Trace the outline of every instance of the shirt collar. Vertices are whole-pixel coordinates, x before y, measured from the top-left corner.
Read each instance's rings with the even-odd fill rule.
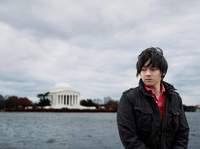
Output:
[[[150,94],[155,94],[154,89],[151,87],[144,84],[144,87],[146,91],[152,93]],[[166,91],[164,85],[162,83],[161,86],[160,91],[161,95]]]

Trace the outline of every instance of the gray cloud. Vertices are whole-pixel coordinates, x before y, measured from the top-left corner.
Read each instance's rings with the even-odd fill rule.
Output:
[[[84,1],[60,0],[59,2],[55,0],[49,1],[45,0],[27,1],[23,0],[13,1],[5,0],[0,2],[0,79],[1,85],[0,90],[2,94],[14,94],[34,98],[38,92],[52,89],[60,84],[66,84],[75,89],[80,91],[82,96],[88,98],[102,98],[109,95],[119,100],[122,91],[137,85],[138,80],[135,76],[136,71],[135,66],[137,55],[145,48],[152,46],[158,46],[164,49],[165,55],[169,63],[169,70],[166,79],[178,88],[183,98],[183,102],[189,104],[199,104],[200,102],[198,90],[200,89],[199,69],[200,65],[198,61],[200,53],[198,42],[200,30],[199,27],[199,2],[178,1],[174,2],[170,1],[160,2],[153,0],[147,2],[137,0],[133,1],[129,0],[125,2],[117,1]]]

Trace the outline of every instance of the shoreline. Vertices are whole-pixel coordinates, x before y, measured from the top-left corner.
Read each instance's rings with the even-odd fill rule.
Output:
[[[34,109],[36,110],[31,109],[17,110],[5,109],[7,110],[0,111],[1,112],[54,112],[69,113],[73,112],[80,113],[87,113],[85,112],[90,113],[114,113],[118,111],[110,110],[105,110],[101,109],[97,110],[92,109],[88,110],[90,109],[81,109],[83,110],[77,109]]]

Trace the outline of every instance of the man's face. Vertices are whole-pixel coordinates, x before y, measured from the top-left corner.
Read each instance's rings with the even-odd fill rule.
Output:
[[[142,68],[141,73],[140,71],[140,76],[143,81],[145,85],[155,87],[158,85],[160,85],[161,80],[161,76],[162,74],[160,70],[158,70],[160,69],[156,67],[152,67],[151,65],[147,67],[148,63],[148,60]]]

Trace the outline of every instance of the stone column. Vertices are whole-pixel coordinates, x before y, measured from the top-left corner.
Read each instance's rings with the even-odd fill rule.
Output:
[[[72,105],[74,105],[74,93],[72,96]]]
[[[58,95],[56,94],[55,103],[57,106],[58,102]]]
[[[72,93],[72,105],[73,107],[73,102],[74,96]]]
[[[70,107],[72,104],[72,94],[70,94]]]
[[[62,95],[60,93],[60,104],[62,104]]]
[[[56,102],[56,96],[57,95],[53,94],[53,103],[55,106]]]
[[[60,104],[62,104],[62,95],[60,93]]]
[[[60,105],[61,103],[61,95],[59,95],[60,99]]]
[[[54,100],[54,105],[56,105],[56,99],[57,101],[56,95],[55,93],[53,100]]]
[[[63,97],[63,106],[64,104],[64,94],[62,95]]]
[[[74,103],[76,106],[76,93],[74,96]]]
[[[77,94],[77,105],[79,105],[79,101],[78,96]]]
[[[69,94],[69,106],[71,106],[71,94]]]
[[[78,104],[77,99],[78,101],[77,94],[76,96],[76,106]]]

